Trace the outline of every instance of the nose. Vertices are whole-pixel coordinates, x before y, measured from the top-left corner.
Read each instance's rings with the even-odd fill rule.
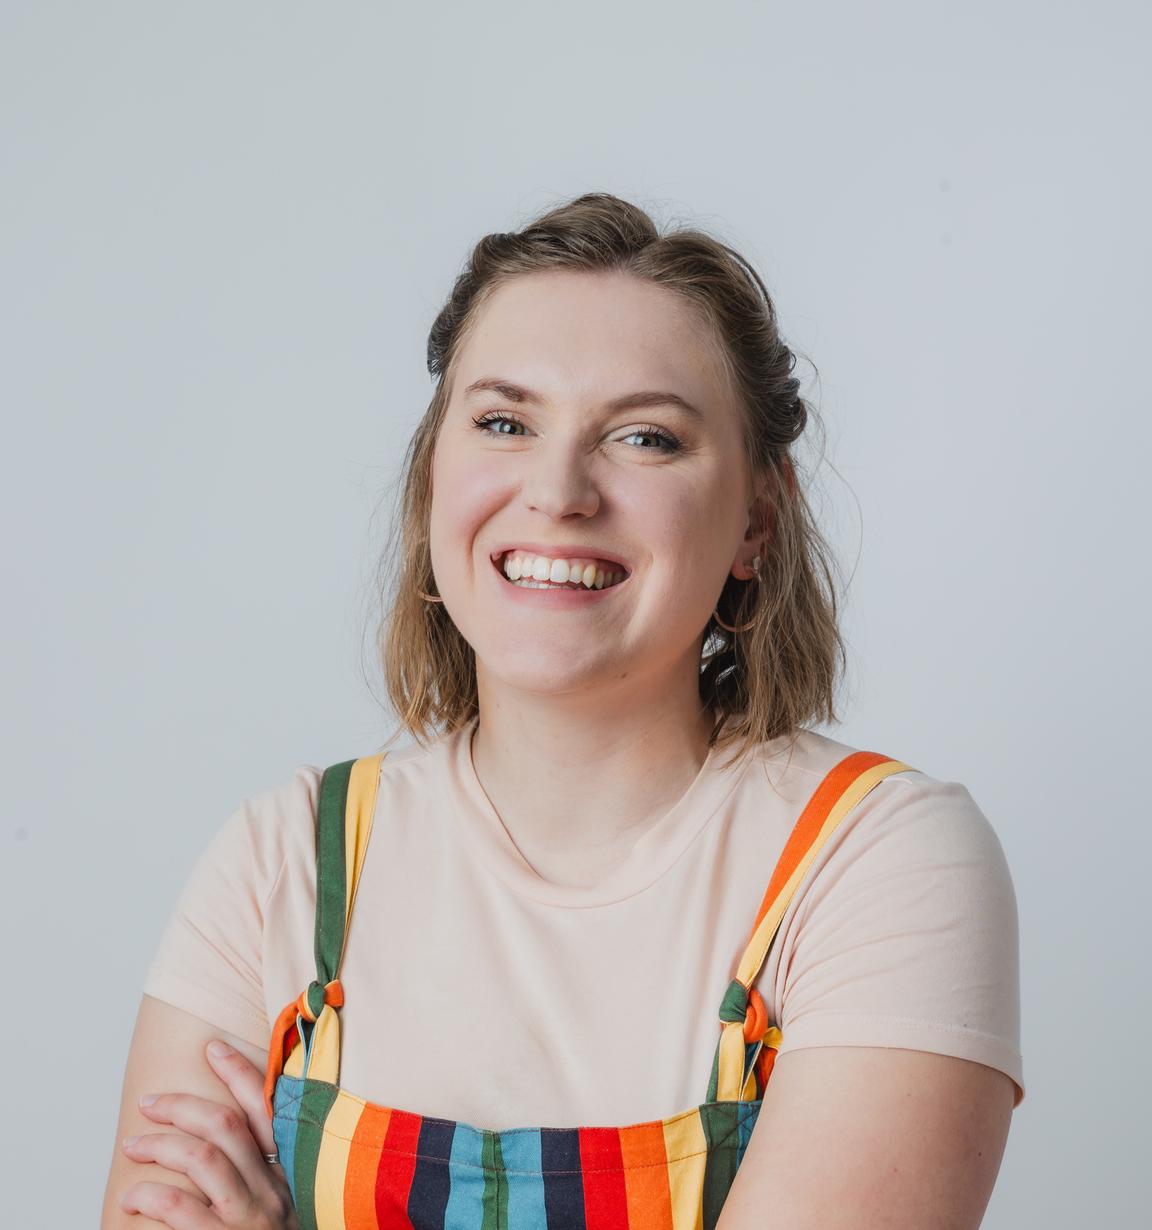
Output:
[[[599,508],[600,497],[586,457],[581,454],[574,443],[568,447],[558,444],[554,449],[540,449],[528,464],[522,484],[522,494],[526,507],[543,513],[553,519],[558,520],[571,515],[593,516]]]

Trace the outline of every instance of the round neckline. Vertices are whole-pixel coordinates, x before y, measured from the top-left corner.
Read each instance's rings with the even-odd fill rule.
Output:
[[[452,825],[487,870],[518,895],[541,904],[563,908],[580,908],[611,905],[643,891],[666,873],[713,818],[745,774],[754,756],[722,769],[717,767],[718,749],[713,745],[692,781],[671,807],[642,834],[622,861],[592,886],[563,885],[545,879],[532,867],[518,849],[479,780],[472,756],[472,739],[479,720],[476,716],[445,738],[444,749],[448,762],[445,776],[449,790],[449,817]]]

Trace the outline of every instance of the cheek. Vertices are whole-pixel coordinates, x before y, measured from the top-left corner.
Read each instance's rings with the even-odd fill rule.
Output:
[[[433,498],[457,508],[483,507],[493,501],[507,484],[500,471],[500,467],[490,465],[463,449],[441,448],[435,458],[433,468]]]
[[[632,506],[627,514],[629,520],[645,527],[645,540],[653,554],[675,561],[675,571],[679,576],[704,579],[717,568],[731,534],[730,502],[724,494],[709,487],[686,486],[674,488],[667,486],[647,499],[635,492],[627,501]]]
[[[430,517],[430,546],[434,568],[441,564],[459,569],[461,552],[467,554],[475,550],[475,537],[481,533],[487,521],[500,506],[501,490],[491,471],[448,455],[438,459],[433,467],[433,484]]]
[[[710,612],[725,583],[740,540],[738,520],[734,515],[731,499],[719,493],[712,493],[711,497],[686,499],[664,509],[661,519],[650,522],[659,539],[652,544],[653,550],[669,562],[661,586],[661,602],[666,602],[669,591],[676,594],[676,605],[684,611],[685,618],[690,621]]]

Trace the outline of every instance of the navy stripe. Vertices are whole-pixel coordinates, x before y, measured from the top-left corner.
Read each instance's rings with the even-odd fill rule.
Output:
[[[579,1144],[579,1129],[543,1128],[540,1132],[543,1179],[547,1230],[587,1230]]]
[[[455,1123],[441,1118],[422,1118],[417,1141],[417,1155],[407,1203],[407,1214],[413,1225],[423,1230],[444,1230],[446,1209],[450,1192],[450,1162]]]

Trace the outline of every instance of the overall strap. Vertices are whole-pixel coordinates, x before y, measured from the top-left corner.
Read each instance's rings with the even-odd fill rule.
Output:
[[[778,1047],[783,1038],[779,1029],[768,1022],[766,1010],[755,984],[785,911],[821,847],[855,806],[885,777],[898,772],[915,771],[912,766],[874,752],[857,750],[838,762],[822,779],[797,820],[775,868],[758,911],[750,939],[722,1001],[719,1013],[721,1028],[706,1100],[749,1101],[758,1097],[756,1063],[762,1047]],[[761,1087],[771,1066],[766,1065],[760,1069]]]
[[[281,1073],[339,1084],[340,1028],[337,1010],[344,1002],[343,988],[339,978],[352,910],[371,831],[383,753],[375,755],[342,762],[324,770],[319,787],[315,829],[316,849],[315,980],[279,1014],[273,1030],[264,1087],[266,1111],[271,1119],[276,1081]]]

